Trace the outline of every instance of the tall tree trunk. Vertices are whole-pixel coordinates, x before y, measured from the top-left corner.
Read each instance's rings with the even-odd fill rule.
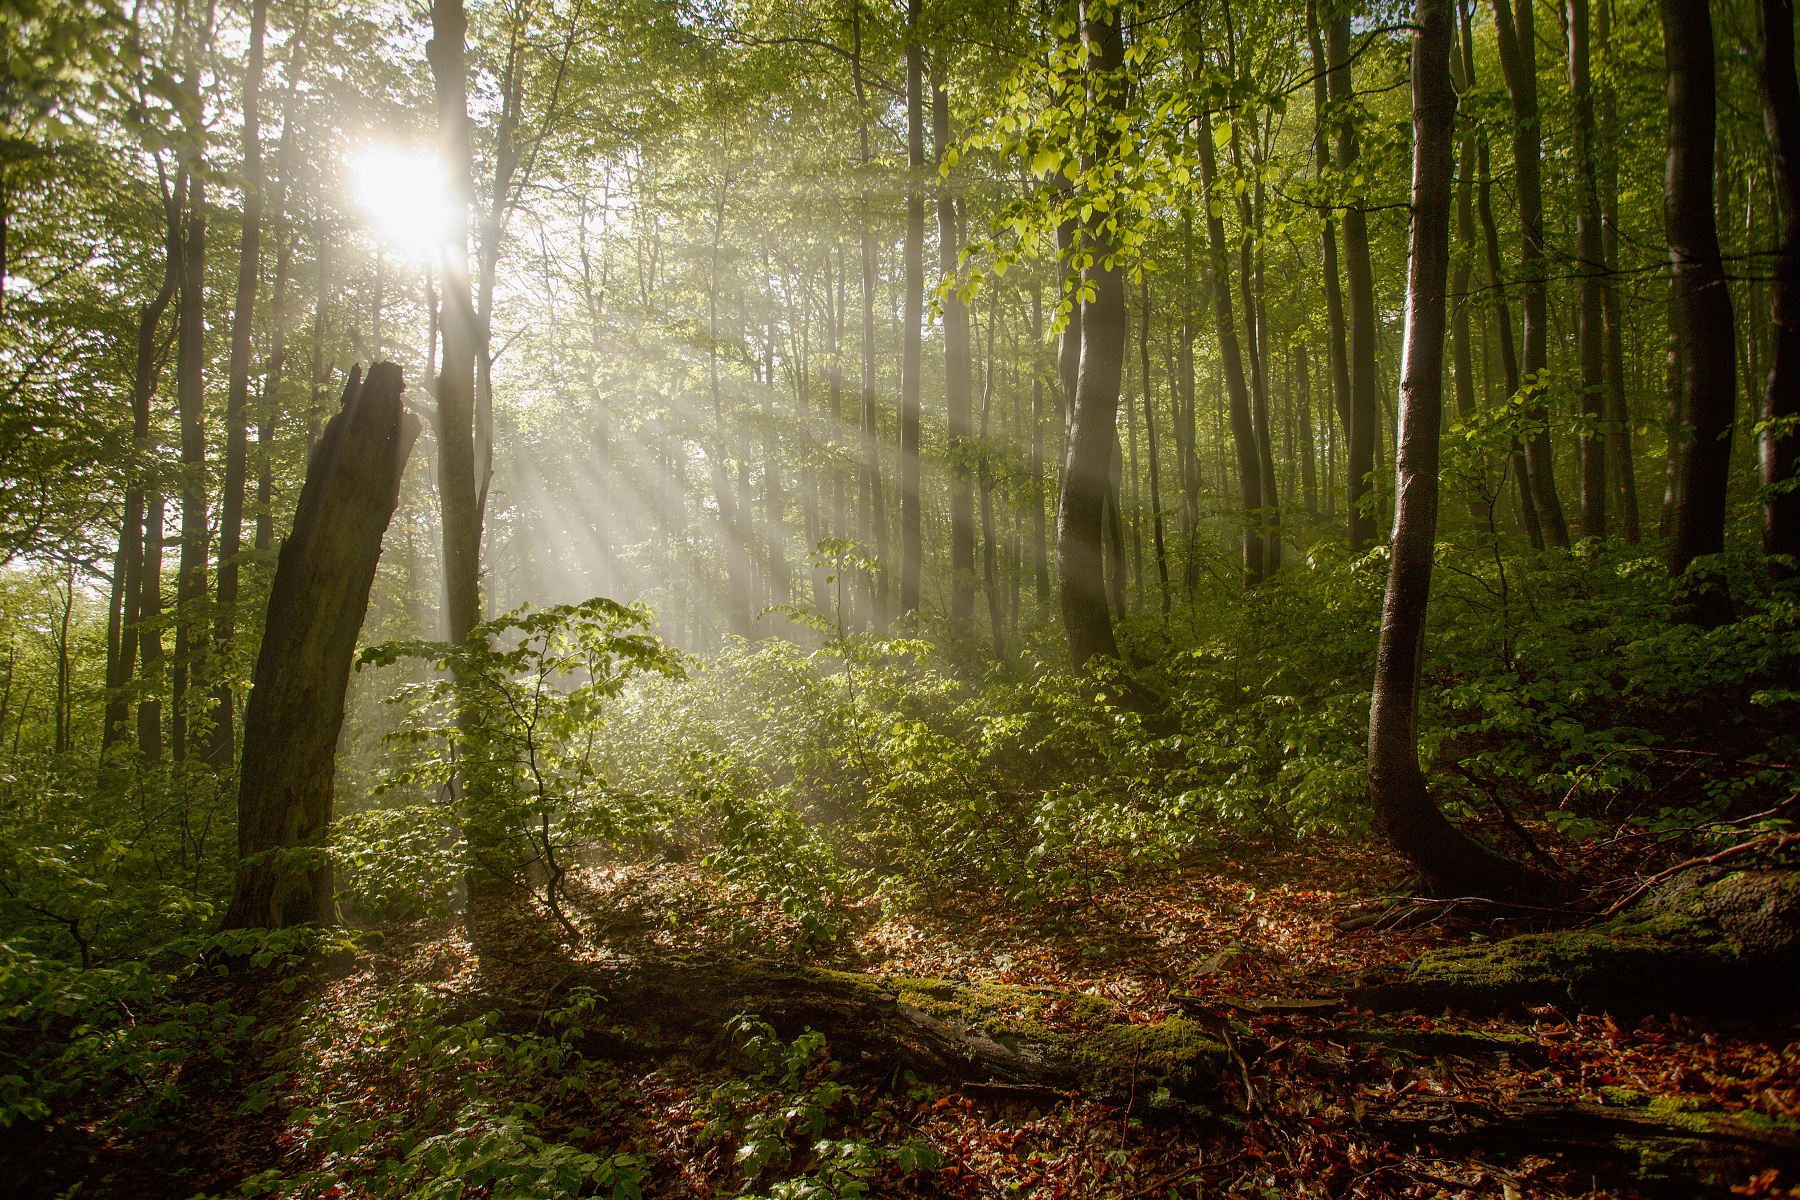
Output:
[[[1617,70],[1611,48],[1612,0],[1598,0],[1594,21],[1594,40],[1605,69],[1594,89],[1596,120],[1596,157],[1599,182],[1605,275],[1602,298],[1605,333],[1605,398],[1602,410],[1606,418],[1606,466],[1611,500],[1615,502],[1628,544],[1637,545],[1642,537],[1632,449],[1632,431],[1624,371],[1624,345],[1618,276],[1619,140],[1615,78]]]
[[[886,636],[889,616],[889,544],[885,501],[881,477],[878,404],[876,391],[874,310],[877,258],[868,191],[864,189],[859,198],[861,293],[861,393],[859,422],[862,451],[859,478],[859,532],[866,545],[872,544],[877,562],[874,570],[865,575],[866,605],[874,632]],[[865,174],[872,157],[870,138],[871,113],[862,73],[861,42],[861,0],[855,0],[852,10],[853,24],[852,77],[859,110],[859,140],[860,158]]]
[[[1474,209],[1474,177],[1476,169],[1476,122],[1471,119],[1461,123],[1455,200],[1458,249],[1454,261],[1450,301],[1452,316],[1452,361],[1455,383],[1455,397],[1458,416],[1467,421],[1477,410],[1471,322],[1473,264],[1479,252],[1476,241]],[[1452,78],[1460,95],[1468,95],[1473,81],[1473,46],[1465,32],[1451,53]],[[1467,498],[1471,516],[1479,522],[1487,516],[1487,509],[1483,494],[1472,494]],[[1455,0],[1459,29],[1467,22],[1462,0]],[[1487,492],[1485,464],[1481,465],[1482,493]]]
[[[1295,347],[1295,386],[1298,409],[1298,443],[1300,459],[1303,505],[1309,519],[1317,521],[1318,516],[1318,482],[1316,468],[1315,424],[1312,417],[1309,358],[1306,346],[1301,344]]]
[[[1607,483],[1605,437],[1601,423],[1605,418],[1605,345],[1604,296],[1607,274],[1596,160],[1594,107],[1591,81],[1589,0],[1567,0],[1568,70],[1572,112],[1575,170],[1577,267],[1579,282],[1577,345],[1582,384],[1581,409],[1589,424],[1578,440],[1581,475],[1580,500],[1583,537],[1604,538],[1607,534]]]
[[[1452,13],[1450,0],[1415,0],[1412,57],[1414,149],[1395,522],[1370,715],[1369,766],[1372,804],[1385,833],[1437,896],[1497,894],[1518,881],[1517,869],[1478,846],[1451,825],[1430,797],[1418,757],[1419,686],[1438,510],[1438,469],[1453,159],[1452,141],[1456,100],[1448,69]]]
[[[1347,207],[1343,220],[1345,263],[1348,286],[1348,314],[1349,408],[1347,477],[1349,508],[1349,545],[1354,554],[1368,549],[1376,542],[1377,521],[1371,489],[1379,435],[1379,386],[1376,367],[1377,329],[1366,215],[1360,201]],[[1330,97],[1334,106],[1346,109],[1340,113],[1335,157],[1340,171],[1352,172],[1361,152],[1352,114],[1347,109],[1353,98],[1350,68],[1350,19],[1347,14],[1333,18],[1326,31]]]
[[[1534,425],[1547,426],[1549,412],[1542,396],[1546,384],[1548,315],[1541,190],[1541,141],[1537,92],[1536,44],[1532,0],[1519,0],[1516,13],[1511,0],[1492,0],[1502,70],[1514,111],[1513,146],[1521,239],[1520,275],[1522,279],[1524,308],[1522,385],[1531,395],[1527,411]],[[1525,465],[1537,519],[1549,544],[1561,548],[1569,546],[1568,530],[1556,490],[1552,445],[1546,428],[1524,438]]]
[[[145,691],[139,702],[137,717],[137,735],[139,754],[147,762],[161,761],[164,745],[162,721],[163,706],[161,698],[166,683],[164,646],[162,634],[162,570],[164,554],[166,502],[159,473],[152,469],[147,472],[146,485],[147,490],[142,562],[137,589],[138,633],[141,683]]]
[[[898,610],[901,617],[912,618],[920,604],[922,583],[922,500],[920,482],[920,387],[923,310],[924,170],[924,48],[921,42],[922,0],[908,0],[905,55],[908,170],[906,192],[906,222],[903,250],[904,283],[902,373],[899,424],[899,501],[901,530],[899,599]]]
[[[188,750],[188,687],[191,680],[197,689],[204,686],[204,667],[200,659],[206,643],[203,623],[207,588],[206,574],[208,538],[203,375],[205,359],[204,297],[205,272],[206,196],[201,174],[190,175],[189,202],[178,319],[176,381],[181,447],[181,517],[174,656],[171,689],[171,750],[177,762],[186,758]]]
[[[754,619],[752,605],[753,589],[747,523],[750,506],[746,499],[742,502],[733,494],[728,465],[729,442],[723,410],[718,351],[721,335],[718,316],[719,260],[722,247],[727,185],[724,164],[713,214],[713,229],[707,295],[709,384],[713,419],[713,443],[707,454],[715,499],[719,512],[729,597],[729,620],[732,633],[745,638],[753,633]]]
[[[246,713],[239,787],[239,870],[235,894],[224,924],[229,928],[279,927],[332,921],[332,874],[322,846],[331,820],[336,749],[342,724],[347,683],[385,532],[397,503],[404,466],[420,427],[400,401],[404,385],[399,368],[384,362],[371,368],[367,382],[353,369],[340,411],[327,425],[309,462],[291,533],[283,542]]]
[[[1147,277],[1144,286],[1140,344],[1140,357],[1143,388],[1146,445],[1149,473],[1149,488],[1154,552],[1160,595],[1160,609],[1166,617],[1171,610],[1170,576],[1166,553],[1163,508],[1161,503],[1159,449],[1156,434],[1154,396],[1150,381],[1151,307],[1150,286]]]
[[[943,324],[946,412],[950,474],[951,567],[951,622],[966,624],[974,618],[976,559],[970,438],[972,430],[972,380],[969,311],[954,284],[943,300]],[[960,241],[956,202],[950,187],[939,185],[937,201],[939,268],[944,279],[953,283],[957,271]],[[933,71],[932,114],[936,161],[942,165],[951,136],[948,97],[942,83],[941,68]]]
[[[1206,207],[1216,332],[1228,401],[1232,439],[1236,455],[1243,520],[1242,550],[1245,584],[1252,587],[1265,577],[1264,542],[1256,529],[1255,514],[1262,507],[1260,462],[1231,297],[1230,272],[1222,218],[1220,192],[1210,116],[1201,112],[1197,138],[1202,176],[1202,204]]]
[[[1668,562],[1671,576],[1682,579],[1696,559],[1722,552],[1735,397],[1736,349],[1732,306],[1723,271],[1714,208],[1715,71],[1712,26],[1707,0],[1659,0],[1667,66],[1668,145],[1664,195],[1677,330],[1682,356],[1681,397],[1686,444]],[[1684,616],[1701,624],[1724,623],[1732,618],[1732,601],[1721,573],[1710,571],[1685,581]]]
[[[263,184],[260,132],[260,106],[268,0],[253,0],[248,56],[243,89],[243,164],[244,184],[240,254],[233,318],[227,389],[227,435],[224,489],[221,499],[217,602],[214,636],[220,667],[214,695],[214,724],[208,759],[214,769],[227,770],[235,758],[234,709],[229,658],[234,637],[248,454],[247,411],[256,295],[259,282]]]
[[[1762,541],[1773,571],[1782,578],[1800,573],[1800,488],[1796,468],[1800,460],[1800,90],[1794,66],[1793,0],[1759,0],[1759,81],[1765,125],[1771,149],[1774,180],[1780,202],[1780,243],[1773,257],[1774,354],[1760,413],[1763,429],[1758,441],[1759,479],[1762,490]]]
[[[187,189],[187,175],[182,171],[171,192],[164,192],[165,230],[164,269],[160,289],[140,314],[132,390],[133,454],[125,497],[109,613],[116,613],[116,627],[109,628],[106,705],[102,738],[102,758],[128,735],[132,701],[127,691],[138,654],[142,619],[142,580],[145,558],[144,530],[147,493],[153,486],[151,414],[160,366],[157,351],[157,332],[182,280],[182,215]],[[158,518],[158,553],[161,538]]]
[[[441,318],[443,343],[441,372],[436,385],[438,464],[448,640],[460,644],[481,619],[480,576],[481,516],[478,503],[474,438],[474,390],[478,331],[472,299],[469,257],[469,206],[473,200],[472,160],[466,98],[467,84],[464,45],[467,23],[462,0],[432,0],[432,38],[426,47],[436,92],[440,154],[453,199],[443,252]]]
[[[979,473],[981,530],[983,549],[981,569],[984,589],[986,593],[995,658],[1000,661],[1006,660],[1004,601],[998,574],[998,551],[993,506],[993,482],[990,458],[990,416],[993,398],[995,365],[995,326],[999,297],[997,292],[990,296],[987,333],[987,345],[980,413],[979,442],[980,466]]]
[[[1350,374],[1344,302],[1341,287],[1334,210],[1328,203],[1318,209],[1321,222],[1321,271],[1326,307],[1328,365],[1333,409],[1347,436],[1350,426]],[[1316,0],[1308,0],[1306,8],[1310,54],[1314,71],[1314,144],[1316,177],[1323,181],[1330,163],[1329,108],[1332,95],[1349,93],[1348,64],[1341,61],[1330,67],[1321,39]],[[1328,487],[1327,511],[1335,506]],[[1343,83],[1334,82],[1342,75]]]
[[[1074,666],[1082,668],[1096,656],[1119,657],[1103,582],[1103,522],[1117,440],[1117,413],[1128,323],[1123,269],[1108,261],[1116,250],[1104,231],[1104,215],[1097,213],[1087,222],[1082,243],[1093,261],[1083,272],[1083,285],[1091,298],[1082,306],[1079,366],[1069,417],[1066,455],[1058,517],[1057,574],[1065,634]],[[1123,111],[1125,101],[1124,46],[1117,7],[1104,6],[1104,0],[1081,0],[1081,36],[1087,45],[1089,102],[1099,111]],[[1112,149],[1108,124],[1102,119],[1099,157]]]
[[[1050,591],[1045,513],[1043,368],[1040,360],[1043,336],[1041,292],[1034,284],[1032,295],[1032,391],[1030,416],[1031,424],[1031,523],[1032,559],[1036,601],[1040,612],[1049,604]]]

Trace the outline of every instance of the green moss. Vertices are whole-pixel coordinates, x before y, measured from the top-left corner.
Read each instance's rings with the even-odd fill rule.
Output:
[[[1190,1091],[1223,1078],[1231,1064],[1229,1049],[1201,1025],[1181,1015],[1173,1015],[1153,1024],[1115,1024],[1077,1050],[1075,1060],[1096,1078],[1127,1087],[1132,1076],[1141,1084],[1158,1083],[1179,1091]]]
[[[1630,1088],[1615,1086],[1602,1086],[1599,1091],[1605,1103],[1615,1107],[1642,1107],[1648,1102],[1646,1096],[1642,1093]]]

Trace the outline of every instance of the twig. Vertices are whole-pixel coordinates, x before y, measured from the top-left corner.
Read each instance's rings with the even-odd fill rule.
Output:
[[[1711,855],[1693,858],[1661,871],[1644,881],[1602,914],[1603,918],[1612,917],[1627,907],[1659,883],[1675,875],[1691,869],[1712,865],[1762,849],[1777,852],[1790,844],[1800,843],[1800,833],[1780,833],[1767,835],[1741,843]]]

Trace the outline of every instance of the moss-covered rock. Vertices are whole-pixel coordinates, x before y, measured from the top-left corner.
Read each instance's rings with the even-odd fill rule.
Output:
[[[1686,881],[1657,893],[1619,918],[1589,929],[1524,935],[1489,944],[1444,948],[1421,955],[1401,982],[1362,989],[1352,995],[1353,1002],[1370,1008],[1454,1008],[1491,1012],[1524,1006],[1548,1004],[1635,1014],[1663,1010],[1759,1012],[1779,1011],[1800,1005],[1800,871],[1733,872]]]

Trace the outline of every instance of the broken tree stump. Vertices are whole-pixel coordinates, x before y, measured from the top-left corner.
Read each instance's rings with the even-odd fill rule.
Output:
[[[395,509],[405,464],[421,425],[402,406],[403,376],[396,364],[378,362],[365,377],[353,369],[340,405],[311,454],[291,533],[282,543],[245,717],[239,784],[239,869],[235,894],[225,922],[228,928],[280,927],[331,920],[332,878],[324,843],[332,809],[336,746],[342,724],[347,683],[385,532]]]

